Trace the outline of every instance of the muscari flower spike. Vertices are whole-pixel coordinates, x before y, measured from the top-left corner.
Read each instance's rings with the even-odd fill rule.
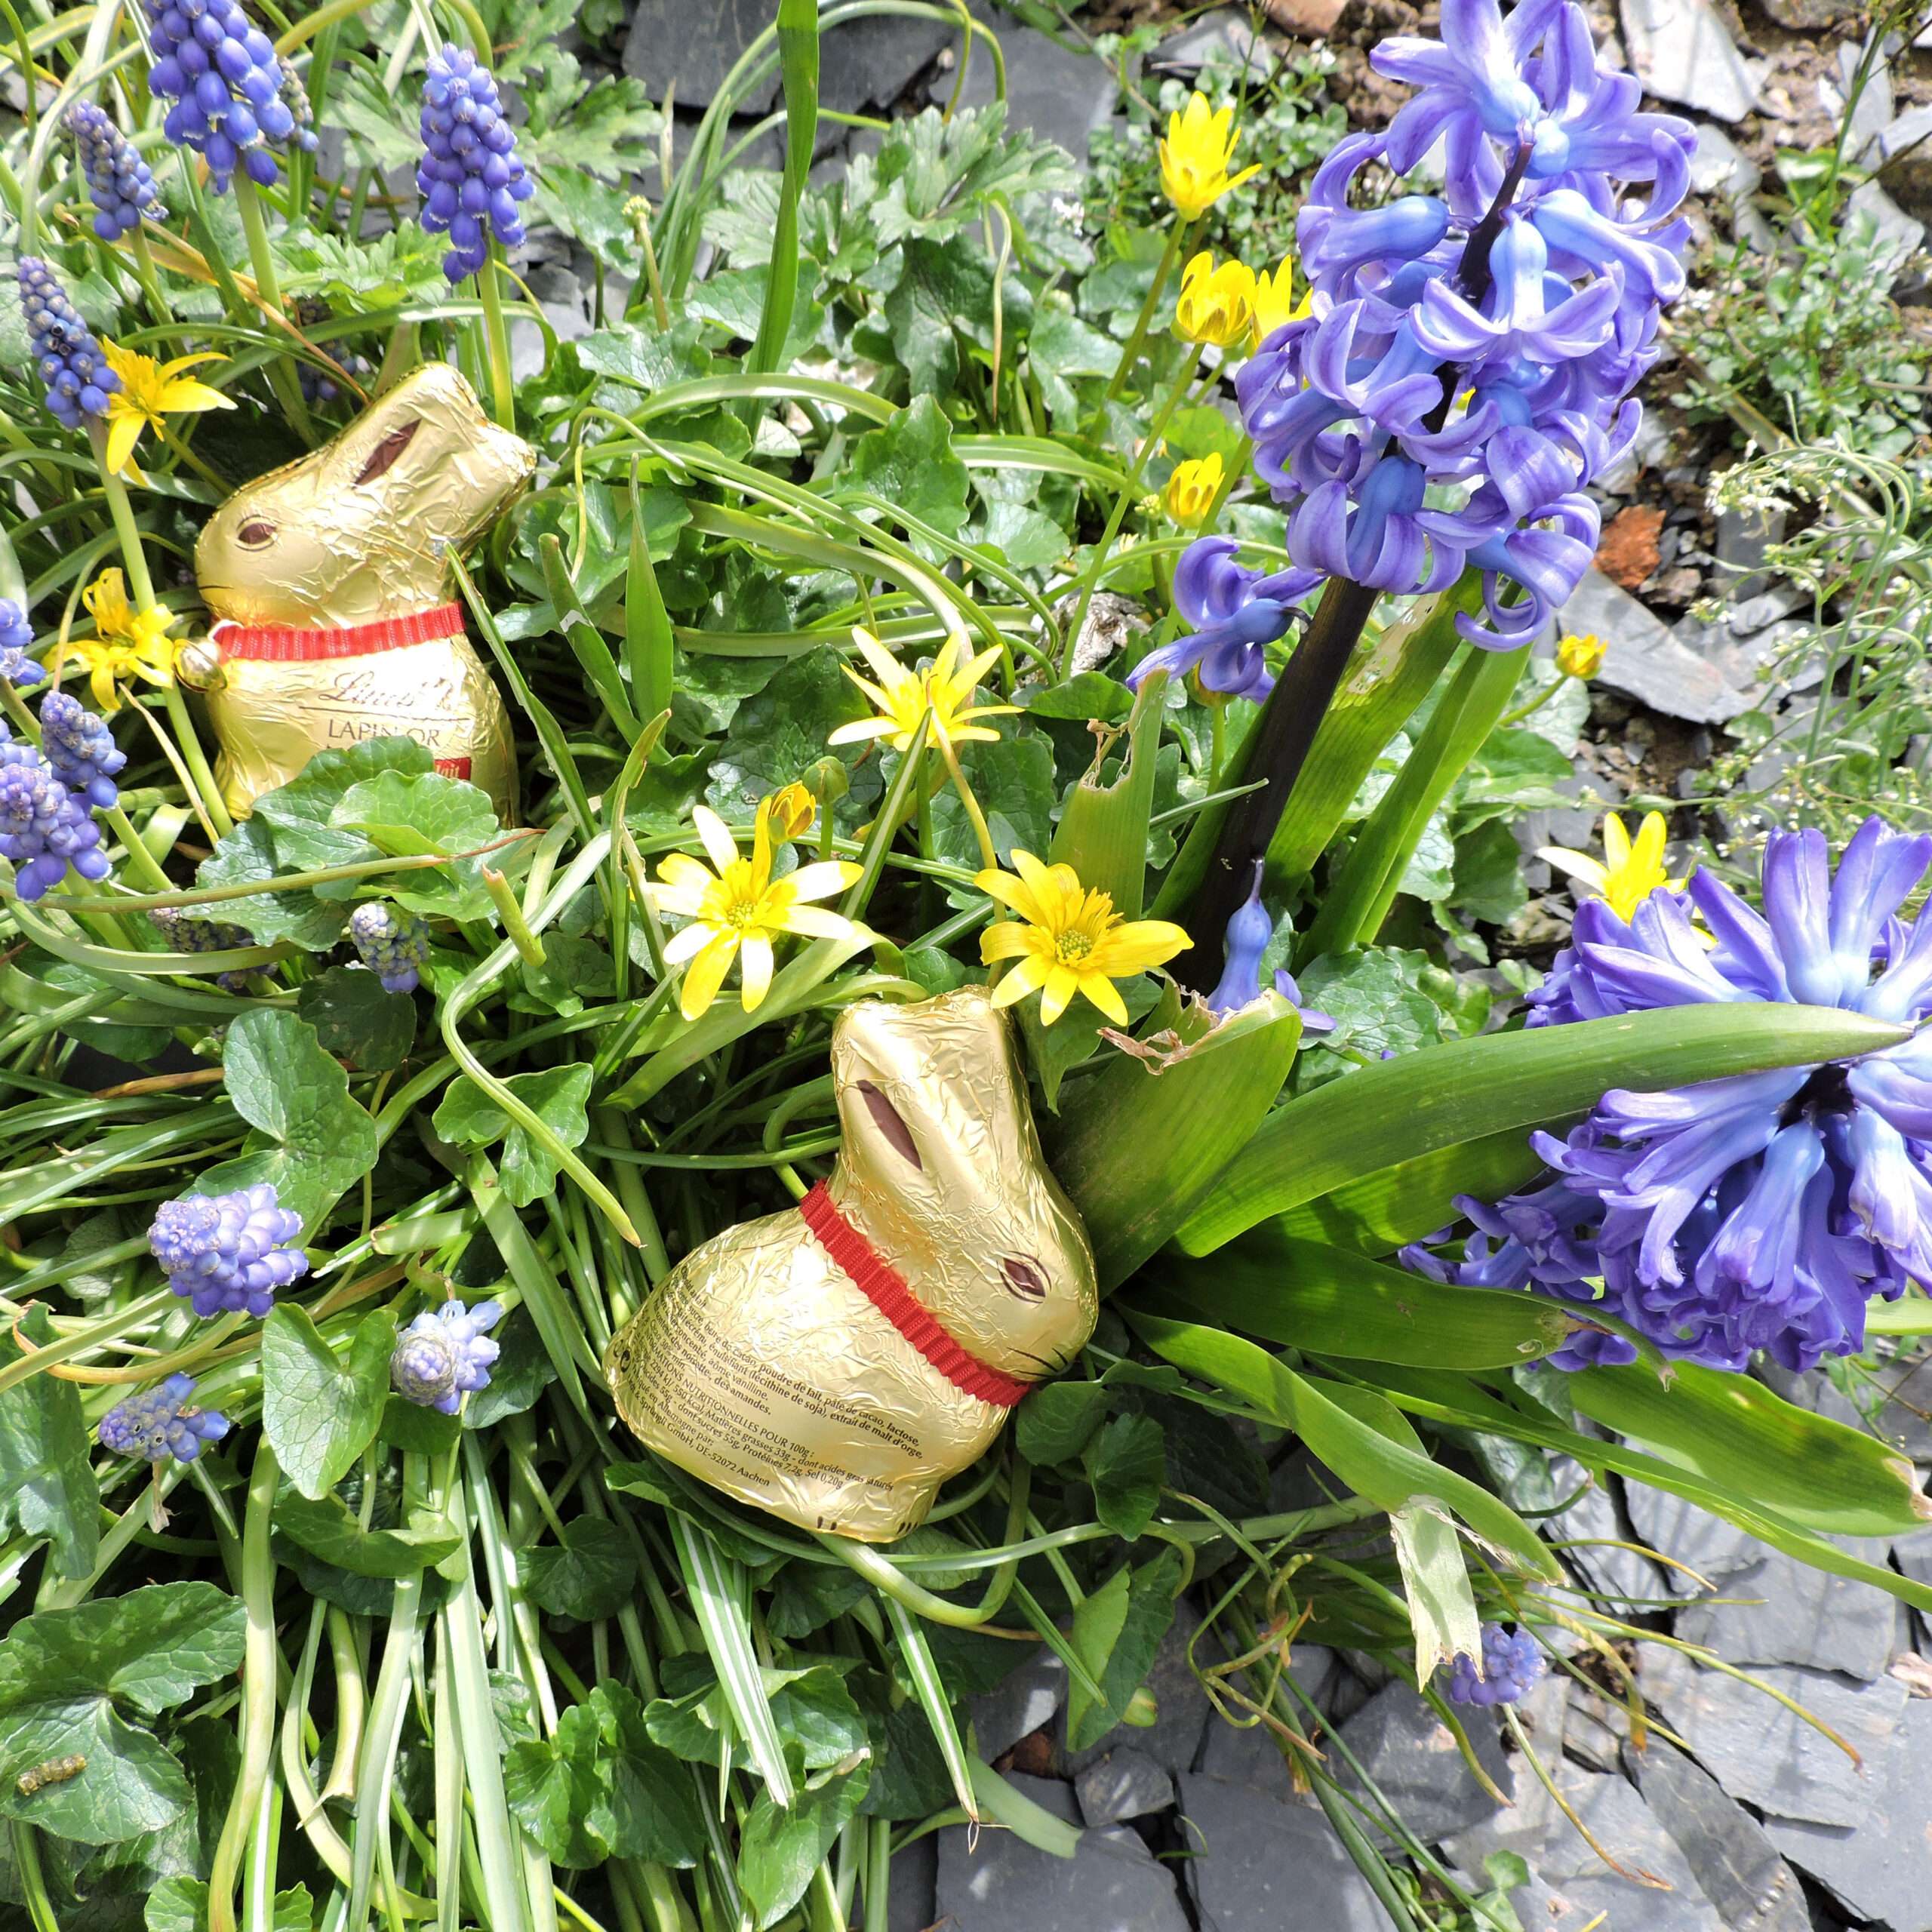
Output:
[[[86,420],[105,417],[110,398],[119,388],[118,379],[110,368],[101,346],[60,285],[49,266],[38,257],[22,256],[17,264],[17,281],[23,317],[30,336],[33,358],[50,412],[67,428],[79,428]]]
[[[287,96],[294,72],[236,0],[146,0],[149,46],[153,56],[149,82],[154,94],[171,103],[162,125],[168,140],[203,155],[216,192],[226,192],[238,166],[258,186],[271,186],[279,177],[276,155],[293,147],[312,152],[318,144],[304,101],[300,114]]]
[[[69,109],[64,122],[76,143],[81,166],[96,212],[92,224],[96,235],[110,242],[137,229],[144,217],[160,214],[162,207],[149,166],[98,103],[83,100]]]
[[[10,600],[0,599],[0,681],[22,689],[40,683],[45,674],[42,666],[28,655],[34,637],[31,621],[19,605]]]
[[[103,719],[85,709],[70,694],[57,690],[48,691],[40,707],[43,755],[58,779],[69,792],[94,808],[107,809],[118,804],[119,795],[115,778],[127,763],[126,754],[116,746],[110,729]]]
[[[1394,593],[1441,591],[1472,565],[1482,573],[1486,613],[1458,618],[1462,635],[1487,648],[1515,648],[1569,598],[1595,552],[1600,517],[1586,487],[1631,445],[1640,414],[1629,392],[1655,360],[1660,310],[1681,292],[1689,228],[1675,213],[1687,187],[1694,131],[1678,117],[1639,112],[1639,82],[1598,66],[1586,15],[1574,0],[1522,0],[1505,22],[1497,0],[1445,0],[1441,42],[1399,35],[1371,55],[1379,71],[1421,88],[1384,133],[1346,137],[1319,168],[1297,221],[1298,254],[1312,284],[1306,309],[1275,329],[1238,374],[1235,389],[1259,475],[1288,513],[1287,547],[1297,567]],[[1402,192],[1374,208],[1351,206],[1351,186],[1372,163],[1406,175],[1441,139],[1447,159],[1444,193]]]
[[[14,742],[4,723],[0,721],[0,853],[15,866],[15,891],[22,901],[35,902],[63,878],[69,868],[82,880],[94,881],[106,878],[110,868],[86,801],[70,791],[42,752],[29,744]]]
[[[231,1312],[264,1317],[273,1306],[275,1294],[307,1272],[308,1258],[293,1244],[301,1233],[301,1217],[281,1207],[275,1185],[265,1181],[220,1195],[189,1197],[162,1203],[149,1230],[149,1250],[166,1272],[171,1291],[189,1300],[198,1316]]]
[[[505,248],[518,245],[525,238],[518,208],[534,190],[517,152],[515,131],[503,112],[494,75],[469,51],[448,45],[429,60],[420,112],[420,131],[425,152],[417,174],[423,227],[430,233],[448,233],[451,245],[442,263],[445,275],[453,285],[483,268],[491,233]]]
[[[254,943],[251,936],[242,928],[213,921],[181,908],[153,909],[148,916],[171,951],[189,954],[207,953],[248,946]],[[246,990],[251,975],[245,971],[224,971],[217,976],[216,983],[222,989],[237,993]]]
[[[413,992],[420,983],[420,970],[428,960],[429,935],[426,921],[378,900],[359,906],[349,917],[347,931],[363,966],[376,974],[384,990],[399,993]]]
[[[99,1440],[110,1452],[158,1465],[171,1459],[183,1464],[196,1460],[207,1444],[220,1440],[230,1431],[230,1421],[219,1411],[202,1408],[192,1402],[195,1383],[187,1374],[176,1373],[158,1385],[118,1403],[103,1416],[97,1429]]]
[[[1545,1672],[1543,1657],[1533,1634],[1525,1629],[1509,1634],[1500,1624],[1491,1623],[1481,1626],[1480,1670],[1476,1661],[1465,1654],[1453,1660],[1446,1693],[1450,1702],[1462,1706],[1489,1707],[1520,1703],[1531,1694]]]
[[[1868,1299],[1896,1297],[1911,1280],[1932,1278],[1932,1030],[1898,1045],[1843,1061],[1736,1076],[1658,1094],[1614,1090],[1564,1139],[1540,1133],[1532,1142],[1551,1170],[1537,1186],[1494,1204],[1457,1201],[1476,1229],[1459,1262],[1423,1246],[1404,1251],[1408,1266],[1471,1284],[1526,1287],[1617,1317],[1669,1355],[1734,1371],[1761,1349],[1792,1371],[1862,1349]],[[1626,921],[1601,900],[1581,906],[1554,981],[1561,991],[1532,1011],[1531,1025],[1550,1025],[1667,1006],[1787,1001],[1842,1008],[1901,1026],[1932,1017],[1932,918],[1905,921],[1899,912],[1932,863],[1932,836],[1896,834],[1874,817],[1854,835],[1832,875],[1823,835],[1815,830],[1773,833],[1764,854],[1761,915],[1706,870],[1692,875],[1683,894],[1654,891]],[[1565,1368],[1630,1361],[1637,1352],[1624,1335],[1585,1327],[1551,1361]]]
[[[503,1306],[492,1300],[469,1307],[454,1299],[431,1311],[419,1313],[399,1337],[389,1364],[392,1386],[408,1401],[451,1414],[457,1413],[463,1396],[488,1386],[489,1370],[500,1354],[500,1345],[486,1334],[503,1317]]]

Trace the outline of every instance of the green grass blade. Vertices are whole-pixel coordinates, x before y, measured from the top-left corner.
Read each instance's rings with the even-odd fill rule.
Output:
[[[787,131],[786,148],[765,293],[757,334],[745,366],[752,374],[777,371],[794,313],[799,268],[798,205],[812,162],[817,132],[820,67],[818,0],[778,0],[777,27]]]
[[[975,1824],[980,1820],[968,1755],[960,1737],[948,1697],[925,1637],[916,1620],[893,1597],[882,1595],[881,1599],[906,1669],[962,1808]]]
[[[634,740],[642,728],[626,691],[615,659],[601,633],[582,610],[563,558],[561,541],[555,534],[546,534],[538,541],[542,569],[558,624],[569,643],[580,667],[624,738]]]
[[[637,465],[632,463],[629,481],[631,526],[625,598],[626,656],[633,703],[640,715],[650,719],[667,712],[672,697],[674,631],[655,576],[639,495]]]

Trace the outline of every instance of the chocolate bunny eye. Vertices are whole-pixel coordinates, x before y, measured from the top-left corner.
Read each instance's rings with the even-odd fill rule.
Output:
[[[275,525],[261,519],[252,519],[242,524],[236,531],[236,540],[246,549],[258,549],[264,547],[272,542],[275,534]]]
[[[860,1081],[856,1085],[884,1139],[905,1158],[922,1171],[923,1164],[911,1131],[893,1103],[877,1085],[869,1081]]]
[[[1043,1301],[1048,1292],[1048,1282],[1036,1262],[1028,1257],[1011,1257],[1002,1258],[1001,1266],[1010,1291],[1020,1300],[1033,1302]]]

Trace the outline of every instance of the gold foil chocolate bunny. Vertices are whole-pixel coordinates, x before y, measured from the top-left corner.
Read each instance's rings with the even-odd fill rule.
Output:
[[[414,371],[321,449],[250,482],[222,505],[203,530],[195,553],[198,582],[215,622],[208,641],[183,650],[183,681],[203,685],[221,750],[217,774],[229,811],[240,817],[262,793],[292,779],[315,752],[389,734],[409,735],[429,747],[438,770],[472,781],[491,794],[503,819],[514,815],[516,782],[509,721],[501,699],[463,633],[462,605],[451,601],[448,557],[483,531],[531,478],[537,458],[529,445],[489,420],[462,374],[437,362]]]
[[[1007,1024],[983,987],[971,986],[912,1005],[865,1001],[848,1008],[834,1029],[831,1061],[844,1140],[833,1173],[796,1208],[731,1228],[688,1255],[611,1343],[605,1365],[619,1412],[634,1432],[664,1457],[728,1494],[802,1526],[875,1543],[898,1538],[922,1521],[942,1483],[980,1457],[1029,1387],[1064,1368],[1091,1334],[1098,1309],[1094,1263],[1084,1227],[1044,1164]]]

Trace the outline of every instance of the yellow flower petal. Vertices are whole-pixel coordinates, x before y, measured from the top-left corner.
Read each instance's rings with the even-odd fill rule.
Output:
[[[1098,974],[1081,975],[1078,986],[1081,994],[1116,1025],[1124,1026],[1129,1023],[1129,1014],[1121,997],[1112,980]],[[1045,1018],[1044,1001],[1042,1017]]]
[[[741,1004],[746,1012],[755,1011],[767,997],[773,975],[774,961],[772,943],[762,932],[747,932],[742,943],[742,980]]]
[[[860,930],[854,921],[828,909],[809,906],[794,906],[786,915],[784,929],[789,933],[813,939],[842,940],[853,937]]]
[[[118,475],[123,472],[146,424],[145,417],[131,411],[116,411],[111,401],[105,449],[105,461],[109,472]]]
[[[714,868],[721,875],[739,858],[738,851],[729,831],[716,813],[706,805],[699,804],[693,808],[693,822],[706,851]]]
[[[1036,954],[1027,956],[1001,979],[993,991],[992,1004],[997,1009],[1014,1004],[1042,985],[1051,968],[1051,961]]]
[[[740,943],[736,931],[725,931],[711,940],[694,958],[686,971],[680,992],[680,1011],[687,1021],[697,1019],[715,1002]]]
[[[854,862],[841,860],[817,861],[798,868],[783,881],[798,900],[811,900],[824,898],[855,883],[862,873],[863,868]]]
[[[663,949],[663,957],[667,965],[682,964],[718,936],[717,928],[704,921],[695,921],[681,928],[666,941]]]
[[[1080,988],[1080,981],[1073,971],[1064,966],[1056,965],[1048,968],[1044,980],[1039,1017],[1043,1027],[1055,1023]]]

